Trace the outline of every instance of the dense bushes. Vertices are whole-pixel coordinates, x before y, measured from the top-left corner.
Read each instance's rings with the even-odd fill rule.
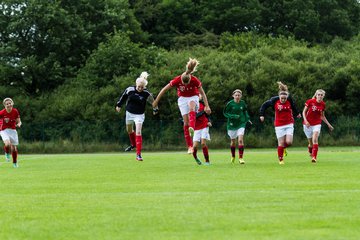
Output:
[[[189,57],[195,57],[201,62],[195,75],[201,79],[212,109],[214,122],[224,122],[222,111],[225,104],[231,97],[231,93],[236,87],[243,90],[243,98],[247,103],[252,120],[258,120],[258,109],[264,101],[277,93],[276,81],[281,81],[288,85],[291,93],[296,100],[298,108],[302,110],[304,102],[313,95],[316,89],[321,88],[326,91],[327,114],[328,118],[344,116],[352,116],[360,111],[359,99],[360,83],[360,50],[359,45],[360,35],[347,42],[337,39],[330,45],[309,47],[305,42],[300,42],[290,38],[275,38],[251,33],[234,35],[226,34],[222,35],[220,48],[216,49],[199,46],[183,50],[173,51],[166,51],[153,46],[147,47],[131,42],[126,34],[119,32],[104,43],[91,55],[86,64],[73,79],[69,80],[53,92],[36,98],[24,95],[11,88],[16,96],[15,101],[22,114],[24,125],[45,124],[43,134],[36,133],[32,135],[24,129],[24,140],[47,140],[68,139],[72,141],[103,141],[108,135],[112,141],[123,134],[119,141],[127,143],[127,136],[117,127],[98,127],[124,119],[124,111],[120,115],[114,111],[114,107],[118,97],[127,86],[135,84],[135,80],[143,70],[150,72],[148,88],[156,95],[173,77],[182,73]],[[167,123],[161,127],[161,138],[171,146],[176,146],[183,141],[180,125],[176,122],[180,116],[176,102],[176,89],[171,89],[160,102],[160,115],[157,121],[174,122],[173,126]],[[270,129],[264,132],[258,129],[255,134],[249,133],[249,143],[253,146],[268,146],[273,140],[271,123],[269,123]],[[349,131],[348,135],[334,131],[336,136],[354,140],[344,142],[358,144],[358,131]],[[151,129],[143,131],[159,147],[157,135]],[[225,136],[222,130],[213,129],[214,135]],[[92,122],[90,131],[83,122]],[[270,120],[273,116],[270,110],[266,116]],[[151,107],[147,111],[147,115],[150,120]],[[0,89],[2,96],[8,91]],[[260,141],[259,134],[266,138]],[[59,121],[65,124],[51,124]],[[337,124],[343,125],[342,119]],[[215,147],[222,145],[213,143]],[[334,144],[329,139],[328,144]]]

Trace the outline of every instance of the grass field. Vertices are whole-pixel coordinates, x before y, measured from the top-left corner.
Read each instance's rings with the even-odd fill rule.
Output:
[[[33,155],[20,155],[20,168],[14,169],[10,163],[2,163],[0,167],[0,239],[45,239],[49,240],[64,239],[273,239],[360,239],[360,152],[355,148],[319,148],[318,164],[311,164],[305,148],[294,148],[289,150],[285,165],[279,165],[276,161],[276,149],[246,150],[245,155],[246,165],[229,164],[229,151],[210,151],[212,166],[197,166],[191,156],[183,152],[143,152],[144,162],[135,162],[135,153],[103,154]]]

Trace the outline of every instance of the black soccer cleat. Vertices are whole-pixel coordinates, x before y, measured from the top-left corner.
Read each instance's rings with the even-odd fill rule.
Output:
[[[134,149],[136,147],[131,145],[127,147],[127,149],[126,147],[124,151],[127,152],[128,152]]]

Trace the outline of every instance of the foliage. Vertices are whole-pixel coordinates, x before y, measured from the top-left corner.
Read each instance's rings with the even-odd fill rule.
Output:
[[[139,44],[131,42],[129,37],[125,33],[118,32],[105,43],[99,45],[99,48],[91,55],[86,64],[80,71],[77,77],[60,87],[55,92],[49,99],[49,104],[41,112],[39,116],[42,120],[51,119],[56,120],[60,118],[67,121],[74,120],[105,120],[116,119],[116,114],[114,109],[117,98],[127,86],[135,84],[135,79],[139,76],[142,71],[147,70],[150,66],[155,67],[162,62],[162,50],[152,46],[145,48],[141,48]]]
[[[33,95],[51,91],[60,85],[67,79],[75,76],[78,70],[85,62],[90,53],[102,42],[106,39],[104,34],[112,34],[116,29],[128,32],[132,35],[134,40],[139,40],[143,37],[140,27],[129,8],[127,1],[116,1],[112,0],[102,1],[47,1],[31,0],[27,1],[7,0],[0,3],[0,38],[1,42],[0,49],[1,55],[0,59],[1,67],[1,84],[23,89],[24,93]]]
[[[140,22],[143,30],[149,33],[150,40],[157,45],[170,49],[174,49],[174,42],[177,38],[185,36],[198,35],[195,39],[207,32],[212,32],[213,34],[220,35],[225,32],[236,33],[245,33],[250,31],[260,33],[265,35],[293,37],[298,40],[305,40],[311,43],[328,43],[338,36],[348,40],[359,33],[360,19],[360,3],[356,0],[293,0],[289,1],[277,0],[252,0],[236,1],[226,0],[208,1],[200,0],[196,1],[184,0],[179,1],[171,0],[164,1],[156,0],[149,1],[133,0],[131,4],[137,18]]]
[[[154,46],[144,47],[131,41],[126,34],[118,32],[105,43],[101,44],[88,60],[86,64],[79,72],[78,76],[60,87],[50,95],[34,99],[23,97],[15,100],[19,110],[24,109],[24,120],[36,122],[54,122],[53,129],[36,136],[44,136],[48,140],[59,138],[75,139],[80,135],[85,142],[92,138],[81,132],[80,125],[59,125],[54,123],[59,121],[70,122],[80,122],[84,121],[103,122],[119,120],[119,115],[113,110],[118,97],[126,87],[132,85],[141,72],[145,70],[150,73],[148,89],[156,95],[173,77],[181,74],[189,57],[195,57],[201,61],[198,70],[194,74],[200,78],[209,100],[214,121],[223,122],[224,118],[222,112],[225,105],[231,98],[231,93],[235,88],[243,89],[243,98],[248,105],[248,110],[253,121],[258,120],[258,109],[265,100],[277,94],[277,81],[281,81],[288,85],[300,111],[305,101],[313,96],[316,89],[321,88],[327,92],[325,99],[327,106],[326,114],[331,122],[335,116],[350,115],[360,111],[358,94],[359,86],[359,57],[358,36],[348,42],[338,39],[328,46],[307,47],[306,43],[283,37],[279,38],[260,36],[249,33],[232,35],[224,33],[220,49],[208,48],[199,46],[179,51],[165,51]],[[175,144],[182,138],[181,125],[177,121],[180,116],[177,103],[176,89],[172,89],[161,99],[159,120],[173,122],[174,126],[167,125],[161,127],[162,139],[170,144]],[[273,115],[270,111],[266,113],[268,130],[265,136],[271,136]],[[102,139],[102,130],[98,129],[99,132],[87,131],[92,135]],[[255,137],[251,142],[256,146],[264,144],[268,147],[269,142],[259,143]],[[149,105],[145,114],[151,118],[151,109]],[[112,137],[113,131],[108,128],[108,135]],[[78,133],[71,126],[80,128]],[[149,129],[149,137],[155,133]],[[153,125],[153,130],[160,126]],[[224,128],[219,124],[218,129]],[[97,129],[95,124],[93,129]]]
[[[47,123],[54,124],[53,128],[41,134],[36,134],[36,139],[77,138],[82,135],[86,140],[91,139],[80,127],[78,131],[54,123],[59,122],[101,122],[120,120],[113,108],[119,96],[125,88],[133,84],[142,71],[150,72],[148,89],[155,95],[172,79],[183,72],[189,56],[200,60],[200,66],[194,75],[199,77],[208,96],[214,121],[224,121],[222,113],[225,103],[231,99],[231,92],[236,88],[242,89],[252,120],[257,119],[258,109],[264,101],[277,93],[277,80],[287,83],[300,111],[306,99],[311,98],[316,89],[321,88],[326,91],[327,117],[352,115],[359,112],[360,71],[359,16],[359,3],[351,0],[291,1],[271,1],[249,0],[236,3],[228,0],[214,1],[166,0],[138,1],[47,1],[31,0],[27,1],[5,0],[0,5],[0,98],[13,97],[24,122]],[[176,121],[180,116],[176,102],[176,91],[172,88],[160,102],[160,121]],[[172,144],[178,141],[170,133],[182,134],[176,122],[175,127],[165,127],[163,139]],[[88,131],[99,139],[105,136],[95,124],[94,131]],[[269,112],[266,116],[270,121],[273,115]],[[147,117],[151,112],[151,108],[147,107]],[[258,144],[255,136],[251,142]]]

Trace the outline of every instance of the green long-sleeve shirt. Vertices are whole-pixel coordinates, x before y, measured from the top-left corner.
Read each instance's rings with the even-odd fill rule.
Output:
[[[236,130],[238,129],[246,126],[246,124],[250,119],[249,115],[247,111],[247,107],[246,103],[242,100],[238,103],[237,104],[234,100],[230,100],[226,105],[223,111],[224,116],[227,118],[227,129],[230,130]]]

